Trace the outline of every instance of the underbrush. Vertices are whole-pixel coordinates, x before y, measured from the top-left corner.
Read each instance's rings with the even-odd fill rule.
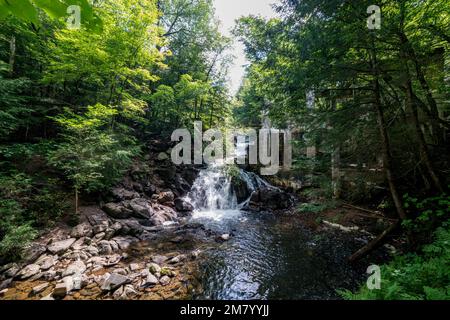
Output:
[[[411,253],[397,257],[391,262],[381,267],[381,288],[378,290],[369,290],[365,285],[356,293],[345,291],[341,292],[342,296],[347,299],[354,300],[450,300],[450,222],[447,222],[434,233],[434,239],[433,243],[426,245],[418,253]]]

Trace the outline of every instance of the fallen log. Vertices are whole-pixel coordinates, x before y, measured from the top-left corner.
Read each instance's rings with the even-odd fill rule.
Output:
[[[388,228],[377,237],[362,248],[360,249],[350,257],[349,256],[348,262],[353,263],[360,259],[374,250],[383,244],[387,237],[389,235],[400,225],[400,221],[398,220],[395,222]]]
[[[373,211],[363,208],[348,204],[345,203],[341,206],[346,207],[352,209],[358,210],[369,214],[357,213],[355,214],[358,214],[360,216],[366,217],[374,219],[380,219],[388,221],[395,222],[398,220],[396,219],[388,218],[382,215],[381,213]]]

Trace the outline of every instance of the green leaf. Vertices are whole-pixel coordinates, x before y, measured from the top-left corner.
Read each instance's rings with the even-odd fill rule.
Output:
[[[34,3],[41,9],[47,13],[50,17],[55,19],[60,18],[66,15],[67,13],[67,5],[58,0],[33,0]]]
[[[31,22],[35,24],[39,23],[37,11],[35,7],[31,3],[29,0],[0,0],[2,4],[0,7],[2,10],[0,11],[7,10],[14,15],[20,19],[25,20],[23,21]]]

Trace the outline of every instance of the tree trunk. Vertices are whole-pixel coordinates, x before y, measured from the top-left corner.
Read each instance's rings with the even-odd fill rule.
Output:
[[[420,157],[424,164],[430,176],[434,186],[438,191],[442,193],[443,191],[442,185],[438,176],[435,171],[434,167],[431,161],[428,148],[426,144],[425,138],[418,118],[418,112],[417,105],[413,102],[412,84],[407,71],[406,99],[406,102],[411,111],[412,115],[413,124],[417,135],[419,146]]]
[[[9,69],[9,73],[12,78],[14,71],[15,58],[16,52],[16,40],[15,36],[12,36],[10,42],[10,50]]]
[[[396,209],[397,213],[401,220],[405,220],[407,217],[399,194],[395,183],[392,171],[392,157],[390,149],[390,143],[388,133],[386,127],[386,123],[381,102],[381,97],[378,65],[375,46],[375,41],[373,37],[372,42],[373,47],[370,52],[371,59],[372,71],[374,78],[373,82],[374,104],[376,111],[379,130],[381,139],[383,160],[383,165],[386,177]]]
[[[383,244],[388,235],[390,235],[399,225],[399,221],[397,221],[394,223],[376,238],[370,242],[365,246],[352,255],[348,260],[352,263],[358,260],[364,256],[368,254]]]
[[[78,188],[75,188],[75,213],[78,214],[78,205],[79,201],[78,196]]]
[[[418,110],[417,105],[414,100],[414,96],[411,76],[408,65],[408,58],[411,55],[407,53],[409,45],[406,37],[404,34],[400,36],[402,44],[402,58],[405,69],[406,81],[405,91],[406,97],[406,103],[411,112],[413,124],[415,129],[418,140],[419,147],[420,157],[426,168],[436,190],[442,193],[443,191],[442,185],[438,176],[431,161],[428,148],[423,131],[422,130],[418,116]]]
[[[400,40],[405,51],[407,51],[403,53],[408,57],[405,57],[406,62],[409,58],[414,64],[417,78],[420,84],[422,89],[425,93],[426,100],[430,108],[429,114],[434,134],[436,138],[436,142],[439,144],[443,144],[443,132],[440,125],[440,121],[439,112],[436,100],[434,98],[430,87],[425,77],[422,67],[419,62],[416,54],[406,34],[402,30],[400,33]],[[410,75],[407,76],[410,78]]]

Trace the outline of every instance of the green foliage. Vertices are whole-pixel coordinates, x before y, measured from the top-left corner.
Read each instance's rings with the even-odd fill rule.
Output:
[[[82,14],[82,26],[83,24],[91,31],[97,31],[101,30],[101,21],[94,11],[88,0],[16,0],[12,1],[8,0],[0,0],[0,18],[5,17],[9,14],[11,14],[24,21],[32,23],[35,25],[40,25],[39,14],[40,9],[53,19],[68,18],[68,10],[69,6],[76,5],[80,7]]]
[[[21,257],[21,252],[25,245],[29,243],[37,234],[34,228],[31,227],[29,223],[25,221],[23,214],[23,209],[19,203],[14,200],[0,199],[0,260],[8,261],[17,259]]]
[[[381,290],[369,290],[364,285],[355,295],[348,291],[342,292],[343,296],[347,299],[358,300],[450,300],[450,223],[447,222],[440,228],[434,234],[435,239],[433,243],[425,246],[420,253],[414,254],[407,254],[396,258],[389,264],[382,266],[381,271]]]
[[[335,204],[331,203],[317,203],[311,202],[313,203],[303,203],[298,207],[297,211],[300,213],[320,213],[335,206]]]
[[[71,180],[76,191],[84,191],[88,192],[103,191],[113,185],[119,179],[130,164],[132,159],[137,153],[138,149],[133,143],[133,141],[126,141],[119,135],[114,133],[111,128],[113,118],[117,113],[116,109],[106,107],[98,103],[97,105],[88,107],[87,112],[83,115],[76,115],[67,110],[67,115],[62,115],[54,119],[64,128],[64,142],[62,142],[54,153],[50,155],[49,160],[51,164],[63,171],[66,176]]]
[[[447,193],[440,196],[421,199],[406,194],[404,197],[404,206],[410,213],[409,215],[411,218],[403,222],[403,227],[410,231],[417,233],[423,232],[427,232],[435,226],[443,221],[447,221],[450,217],[450,197]]]

